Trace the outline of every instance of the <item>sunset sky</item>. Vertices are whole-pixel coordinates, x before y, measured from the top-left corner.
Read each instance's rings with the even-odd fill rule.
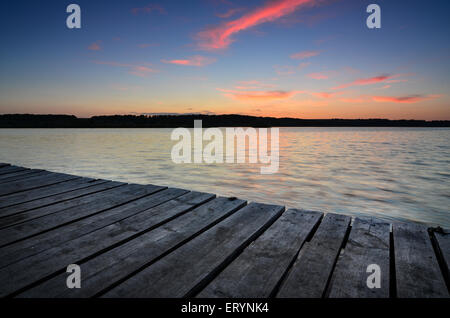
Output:
[[[442,0],[427,1],[405,0],[220,0],[114,1],[73,0],[69,1],[3,1],[0,16],[1,37],[0,58],[0,113],[34,113],[73,114],[80,117],[96,115],[153,113],[206,113],[223,114],[234,113],[261,116],[312,118],[370,118],[450,120],[450,2]],[[82,29],[67,29],[66,24],[66,5],[77,2],[81,8]],[[382,9],[382,29],[368,29],[366,25],[366,6],[377,3]]]

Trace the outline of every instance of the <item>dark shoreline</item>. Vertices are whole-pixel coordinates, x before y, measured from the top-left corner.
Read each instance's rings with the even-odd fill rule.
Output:
[[[450,121],[400,120],[378,119],[309,119],[287,118],[262,117],[238,115],[203,115],[199,114],[181,115],[126,115],[96,116],[89,118],[79,118],[73,115],[44,115],[22,114],[5,114],[0,116],[0,128],[174,128],[181,127],[192,128],[194,124],[194,120],[202,120],[202,127],[435,127],[450,127]]]

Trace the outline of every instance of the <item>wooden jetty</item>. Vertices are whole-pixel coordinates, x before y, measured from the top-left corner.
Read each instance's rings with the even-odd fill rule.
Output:
[[[151,185],[141,185],[95,179],[20,167],[7,164],[0,164],[0,297],[158,297],[321,298],[414,298],[418,297],[449,298],[450,232],[442,229],[430,229],[423,225],[412,223],[391,223],[375,218],[352,218],[342,215],[292,209],[286,210],[283,206],[247,202],[237,198],[217,197],[213,194]],[[78,264],[81,269],[81,288],[69,289],[66,284],[68,264]],[[379,269],[379,285],[369,289],[367,281],[372,272],[367,268],[374,263]]]

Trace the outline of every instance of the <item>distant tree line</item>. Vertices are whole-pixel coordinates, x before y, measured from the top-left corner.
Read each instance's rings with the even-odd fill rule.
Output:
[[[184,127],[189,128],[194,126],[194,120],[202,120],[203,127],[450,127],[450,121],[399,120],[377,119],[308,119],[286,118],[261,117],[238,115],[203,115],[199,114],[185,115],[128,115],[96,116],[89,118],[78,118],[72,115],[45,115],[23,114],[6,114],[0,116],[0,128],[167,128]]]

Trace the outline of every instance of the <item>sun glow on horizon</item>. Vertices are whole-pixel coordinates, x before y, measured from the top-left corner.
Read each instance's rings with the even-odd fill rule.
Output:
[[[137,1],[114,4],[101,0],[94,2],[80,1],[84,24],[80,30],[70,30],[58,22],[64,15],[57,6],[35,4],[32,11],[46,17],[31,30],[21,30],[5,36],[1,62],[2,73],[0,89],[0,113],[72,114],[81,117],[118,114],[167,113],[236,114],[259,116],[305,118],[369,118],[450,120],[450,99],[447,93],[450,81],[448,46],[439,38],[447,36],[440,26],[444,23],[450,26],[442,8],[430,7],[430,12],[422,13],[420,1],[412,0],[409,4],[410,12],[403,12],[401,4],[380,0],[379,6],[386,9],[381,30],[369,30],[361,19],[366,13],[361,10],[362,6],[346,0],[330,1],[306,0],[263,0],[245,4],[237,1],[206,1],[153,3],[143,6]],[[8,15],[2,12],[2,21],[9,24],[19,17],[34,22],[30,12],[22,12],[17,4]],[[412,23],[419,13],[428,23],[419,26]],[[442,1],[441,6],[450,7],[447,2]]]

